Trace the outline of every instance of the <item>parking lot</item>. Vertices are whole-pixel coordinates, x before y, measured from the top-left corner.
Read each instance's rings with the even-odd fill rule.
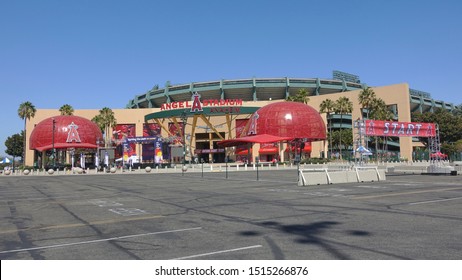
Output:
[[[229,172],[227,180],[224,172],[188,173],[128,174],[0,177],[0,259],[73,259],[107,260],[154,259],[289,259],[333,260],[338,259],[462,259],[462,176],[441,176],[388,174],[386,181],[301,187],[296,185],[297,175],[295,170],[274,171],[260,172],[258,182],[254,171]]]

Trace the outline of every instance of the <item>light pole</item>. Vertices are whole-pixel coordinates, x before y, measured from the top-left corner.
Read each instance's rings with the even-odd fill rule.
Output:
[[[225,152],[225,157],[226,155],[225,159],[225,163],[226,165],[225,164],[226,168],[226,179],[228,179],[228,157]]]
[[[259,163],[259,156],[257,156],[256,158],[255,156],[256,169],[257,181],[259,181],[259,171],[258,167]]]
[[[56,121],[53,117],[52,120],[52,157],[53,169],[55,169],[56,162],[55,159],[55,125]]]
[[[366,144],[366,150],[367,148],[367,140],[364,134],[365,134],[365,124],[364,120],[360,120],[359,117],[354,123],[354,128],[358,129],[358,134],[356,142],[355,140],[356,147],[353,148],[354,152],[355,164],[363,165],[363,153],[362,149],[363,137],[364,135],[364,140]],[[357,154],[357,153],[359,153],[359,160]]]
[[[204,176],[204,160],[205,159],[201,158],[202,172],[202,179]]]
[[[97,136],[96,144],[97,148],[95,158],[95,164],[97,168],[97,170],[99,169],[101,160],[101,149],[100,145],[105,143],[104,142],[104,141],[98,137]]]
[[[300,179],[300,169],[301,151],[301,146],[300,139],[296,139],[295,152],[295,159],[297,166],[297,175],[299,181]]]
[[[71,165],[72,171],[74,174],[74,162],[75,148],[71,148],[70,150],[71,158]]]
[[[182,125],[183,146],[183,153],[182,170],[182,175],[183,177],[186,170],[186,165],[185,167],[186,161],[185,157],[186,155],[186,140],[185,129],[187,117],[186,115],[186,111],[184,112],[183,112],[181,116],[183,124]]]

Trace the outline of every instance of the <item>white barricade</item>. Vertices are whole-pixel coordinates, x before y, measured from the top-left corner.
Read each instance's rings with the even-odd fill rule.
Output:
[[[354,166],[354,170],[330,170],[327,168],[309,168],[299,169],[298,180],[298,186],[316,185],[320,185],[342,183],[362,182],[366,182],[381,181],[386,180],[385,169],[379,170],[377,166]]]
[[[331,179],[329,175],[328,170],[327,168],[309,168],[307,169],[299,169],[299,176],[298,185],[301,186],[305,186],[308,184],[312,184],[310,185],[317,184],[315,185],[324,184],[331,184]],[[304,172],[318,172],[317,176],[313,176],[316,178],[311,178],[312,180],[308,183],[304,175]],[[326,175],[323,175],[319,176],[319,173],[323,173]]]
[[[355,170],[358,182],[369,181],[374,181],[374,178],[370,178],[370,174],[364,174],[368,177],[366,178],[361,178],[360,175],[359,171],[360,169],[365,170],[375,170],[376,172],[378,182],[379,181],[383,180],[382,179],[378,170],[377,166],[355,166],[354,168]]]

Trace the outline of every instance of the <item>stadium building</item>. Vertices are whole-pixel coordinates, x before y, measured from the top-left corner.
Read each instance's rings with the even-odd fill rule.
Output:
[[[363,117],[364,113],[357,98],[366,85],[361,83],[358,76],[334,70],[332,79],[308,78],[257,78],[201,82],[167,86],[163,88],[155,88],[130,100],[126,109],[113,109],[117,125],[109,131],[111,142],[104,142],[101,135],[91,139],[93,145],[77,145],[76,135],[65,145],[49,142],[58,139],[68,140],[71,123],[52,128],[38,124],[42,122],[49,123],[60,114],[58,109],[38,109],[34,117],[27,121],[26,132],[27,145],[26,158],[26,165],[45,166],[54,158],[53,147],[56,151],[60,146],[60,161],[71,162],[71,155],[86,154],[86,166],[92,166],[102,159],[102,151],[109,152],[111,163],[125,162],[134,158],[142,162],[163,163],[179,163],[183,160],[201,162],[224,162],[226,158],[234,161],[253,162],[257,156],[260,161],[289,161],[293,159],[294,146],[289,142],[255,144],[250,146],[222,147],[219,142],[241,136],[241,132],[245,131],[252,114],[265,105],[286,100],[290,96],[294,96],[302,89],[307,90],[310,99],[308,105],[318,111],[323,100],[328,99],[335,101],[341,97],[347,97],[353,104],[353,112],[347,115],[332,115],[329,123],[332,129],[348,128],[353,129],[354,121]],[[411,112],[428,112],[440,107],[450,111],[455,109],[453,104],[435,100],[427,93],[410,89],[407,83],[391,85],[371,87],[378,98],[383,100],[395,115],[395,120],[401,122],[411,122]],[[414,148],[422,144],[411,137],[401,137],[389,141],[387,151],[398,157],[412,160]],[[321,140],[305,143],[301,152],[304,157],[328,157],[328,142]],[[76,109],[73,115],[89,120],[99,114],[99,109],[89,110]],[[37,150],[36,139],[31,138],[31,134],[43,136],[46,140],[42,148]],[[322,118],[327,127],[326,114],[321,114]],[[41,130],[46,127],[45,131],[39,133],[33,129]],[[79,133],[78,129],[73,129],[74,133]],[[74,127],[80,125],[74,122]]]

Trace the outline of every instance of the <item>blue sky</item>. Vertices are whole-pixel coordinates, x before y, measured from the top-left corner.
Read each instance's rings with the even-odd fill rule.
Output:
[[[333,69],[360,75],[361,81],[372,87],[406,82],[413,88],[431,93],[433,98],[457,104],[462,103],[460,80],[462,60],[462,1],[452,0],[432,1],[358,0],[346,1],[338,0],[248,1],[236,0],[232,1],[202,0],[191,1],[119,0],[0,0],[0,97],[3,101],[0,135],[0,155],[4,154],[6,137],[23,130],[23,122],[16,114],[20,103],[30,100],[38,109],[57,108],[67,103],[78,109],[122,108],[136,95],[144,93],[158,83],[162,88],[168,80],[173,84],[214,80],[259,77],[286,77],[331,78]]]

